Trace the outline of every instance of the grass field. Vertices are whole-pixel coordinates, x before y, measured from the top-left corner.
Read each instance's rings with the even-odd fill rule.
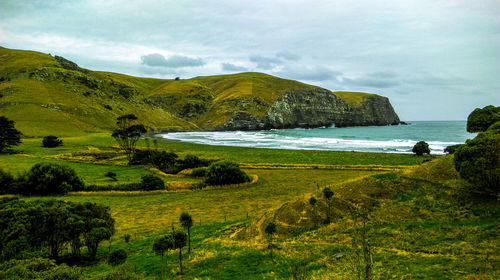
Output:
[[[178,250],[168,253],[168,278],[199,279],[293,279],[293,275],[303,275],[305,279],[356,279],[356,248],[352,243],[360,227],[359,221],[335,206],[336,219],[330,224],[278,236],[275,242],[279,247],[271,260],[265,238],[232,238],[236,232],[252,228],[264,214],[268,215],[285,204],[297,201],[307,201],[312,196],[318,196],[318,190],[328,185],[334,191],[336,199],[375,196],[379,205],[371,214],[367,229],[368,240],[373,245],[374,277],[378,279],[496,279],[500,278],[499,206],[497,201],[477,200],[463,197],[460,191],[463,185],[453,168],[452,157],[439,157],[433,161],[421,164],[425,158],[409,155],[316,151],[302,151],[212,146],[149,140],[149,147],[176,152],[182,157],[190,153],[205,158],[229,159],[253,167],[245,170],[248,174],[259,176],[257,183],[237,187],[217,189],[143,192],[77,192],[55,197],[31,197],[22,199],[59,199],[76,202],[90,201],[109,206],[116,223],[117,233],[112,237],[111,249],[124,248],[128,254],[127,263],[145,279],[160,279],[160,257],[155,255],[151,248],[155,238],[170,231],[171,227],[179,228],[178,219],[181,212],[187,211],[193,216],[192,241],[193,251],[188,255],[184,249],[184,275],[178,275]],[[29,169],[33,164],[44,161],[66,164],[74,168],[87,184],[108,184],[112,181],[102,175],[108,171],[117,173],[118,183],[138,182],[141,176],[151,172],[144,167],[124,165],[123,157],[116,151],[114,139],[104,132],[64,138],[64,146],[50,149],[41,147],[41,138],[23,139],[23,144],[15,148],[16,154],[0,154],[0,168],[11,173],[20,173]],[[108,241],[100,246],[99,257],[101,261],[85,267],[89,276],[96,278],[103,273],[116,269],[105,262],[108,251]],[[191,182],[197,179],[181,176],[164,176],[166,182]],[[398,166],[392,173],[371,170],[372,166],[392,168]],[[326,165],[336,165],[347,168],[338,170],[322,168]],[[131,243],[124,243],[123,234],[131,234]],[[371,166],[365,170],[353,170],[352,166]],[[140,141],[140,147],[146,147],[146,141]],[[306,166],[302,168],[290,168],[295,165]],[[280,216],[276,216],[277,222],[282,222]]]

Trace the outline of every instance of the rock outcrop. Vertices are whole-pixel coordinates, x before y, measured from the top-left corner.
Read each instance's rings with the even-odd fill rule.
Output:
[[[371,126],[394,125],[401,123],[388,98],[373,94],[368,94],[362,97],[362,101],[351,105],[328,90],[320,88],[302,88],[300,89],[290,89],[285,91],[269,108],[264,116],[258,116],[243,112],[237,112],[227,121],[217,126],[214,130],[254,130],[269,129],[292,128],[309,128],[322,127]]]

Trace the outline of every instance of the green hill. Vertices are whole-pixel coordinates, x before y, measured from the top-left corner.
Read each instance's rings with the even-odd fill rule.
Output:
[[[0,47],[0,113],[16,122],[16,127],[26,136],[41,136],[49,134],[57,134],[61,136],[77,135],[88,132],[101,132],[113,129],[117,117],[124,114],[134,113],[150,130],[220,130],[253,129],[306,126],[310,127],[336,124],[344,126],[349,125],[393,124],[400,121],[390,106],[392,112],[388,112],[389,118],[380,122],[374,122],[370,112],[355,115],[356,106],[351,106],[351,100],[359,101],[358,93],[345,94],[333,93],[324,89],[295,81],[283,79],[260,73],[242,73],[230,75],[199,77],[183,80],[171,80],[134,77],[116,73],[93,71],[81,68],[74,63],[61,57],[31,51],[15,50]],[[294,115],[314,116],[309,118],[299,118]],[[308,102],[312,104],[308,107],[303,105]],[[288,106],[282,106],[284,101]],[[325,111],[325,106],[330,109]]]

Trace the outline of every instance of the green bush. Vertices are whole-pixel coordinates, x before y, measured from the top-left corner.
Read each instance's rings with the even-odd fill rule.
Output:
[[[468,116],[467,123],[467,132],[484,132],[493,124],[500,121],[500,107],[496,107],[492,105],[490,105],[481,109],[477,108]]]
[[[205,182],[209,185],[219,185],[236,184],[240,183],[249,182],[250,180],[249,176],[245,173],[239,168],[238,164],[232,162],[226,161],[220,161],[214,163],[210,165],[206,173],[206,178]]]
[[[113,265],[114,266],[119,265],[125,262],[127,258],[127,252],[123,249],[118,249],[113,251],[112,251],[108,259],[109,264]]]
[[[67,166],[50,163],[40,163],[34,165],[25,176],[24,180],[20,184],[20,192],[25,195],[40,195],[63,194],[72,191],[80,190],[84,188],[84,184],[73,169]]]
[[[473,184],[473,189],[472,191],[484,194],[496,196],[499,195],[500,181],[500,134],[487,131],[488,132],[481,132],[473,139],[467,140],[465,145],[461,145],[456,151],[454,155],[454,161],[456,170],[459,172],[461,177]]]
[[[204,167],[200,167],[198,168],[194,168],[191,173],[190,176],[195,177],[205,177],[207,172],[208,168]]]
[[[45,136],[42,141],[43,147],[49,147],[47,148],[55,147],[59,146],[63,144],[62,140],[58,139],[58,137],[56,136],[51,135],[49,136]]]
[[[141,182],[140,184],[143,190],[151,190],[164,189],[165,187],[165,185],[162,179],[159,177],[155,175],[146,175],[142,177],[141,178]]]
[[[57,265],[54,260],[39,258],[32,258],[34,259],[12,260],[0,264],[0,279],[10,280],[27,279],[36,279],[57,280],[61,279],[70,280],[74,280],[85,279],[82,269],[75,267],[71,267],[65,264]]]
[[[424,154],[430,154],[430,152],[429,145],[424,141],[418,141],[414,146],[412,150],[412,152],[419,156],[421,156]]]
[[[0,194],[12,194],[17,193],[17,186],[16,188],[17,183],[14,179],[12,175],[0,169]]]
[[[447,146],[444,150],[445,153],[450,154],[454,154],[460,145],[461,144],[456,144],[458,145],[453,145]]]

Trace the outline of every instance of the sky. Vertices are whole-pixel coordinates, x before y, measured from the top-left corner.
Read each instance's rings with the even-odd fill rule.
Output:
[[[388,97],[401,120],[465,120],[473,109],[491,104],[500,106],[500,0],[391,0],[331,0],[327,1],[301,0],[248,1],[244,0],[221,1],[209,0],[142,0],[138,1],[96,0],[75,1],[45,0],[0,0],[0,46],[16,49],[33,50],[63,56],[84,68],[122,73],[144,77],[168,78],[228,74],[248,71],[265,73],[320,86],[333,91],[359,91],[379,94]]]

